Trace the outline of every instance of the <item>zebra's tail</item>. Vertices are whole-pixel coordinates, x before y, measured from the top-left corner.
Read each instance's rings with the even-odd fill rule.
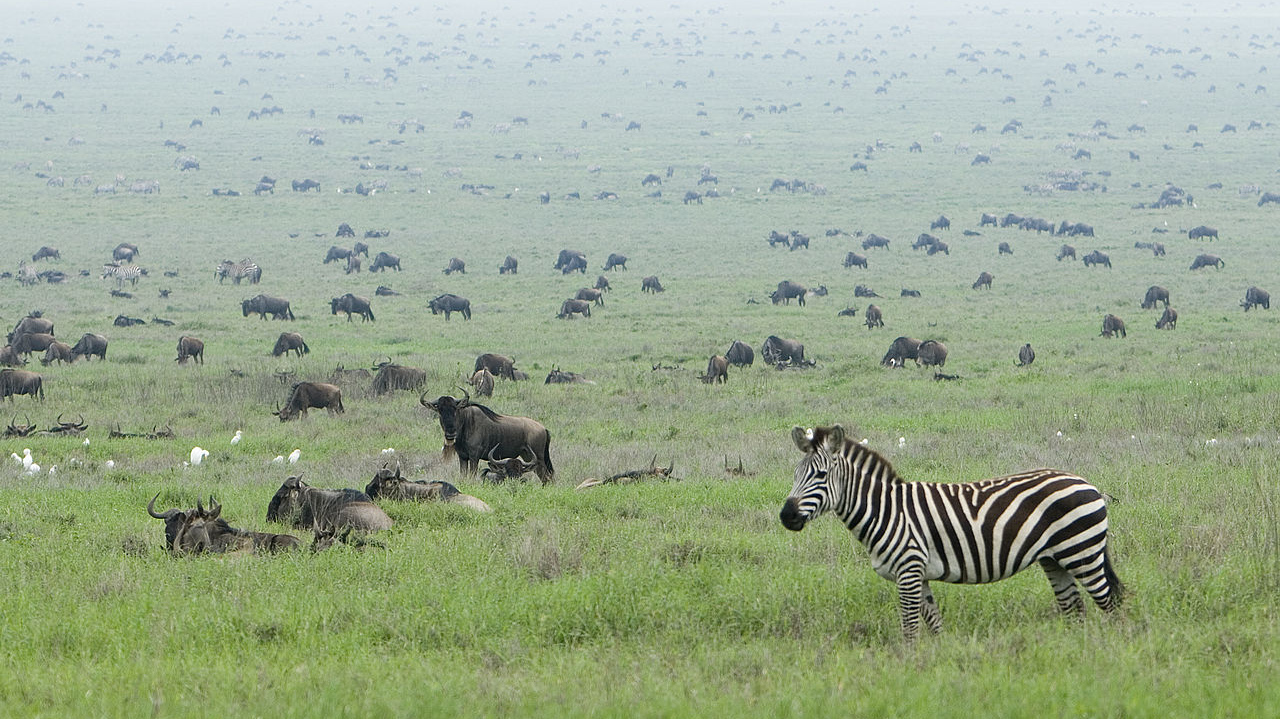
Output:
[[[1103,559],[1103,573],[1109,589],[1108,602],[1107,610],[1113,610],[1121,605],[1125,591],[1125,587],[1114,570],[1110,557],[1109,548],[1104,548]]]

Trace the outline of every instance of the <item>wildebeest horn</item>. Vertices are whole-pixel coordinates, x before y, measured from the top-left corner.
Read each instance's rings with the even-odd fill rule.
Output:
[[[531,447],[526,445],[522,449],[517,458],[521,459],[522,463],[526,464],[531,467],[537,463],[537,455]],[[526,450],[530,453],[531,459],[529,462],[525,463],[522,458]]]
[[[161,514],[157,514],[154,509],[154,504],[159,495],[159,491],[148,504],[147,509],[150,516],[154,518],[167,520],[179,512],[176,508],[167,510]]]
[[[438,411],[436,404],[431,402],[427,401],[426,396],[426,391],[423,391],[420,396],[419,401],[421,405],[433,411]]]
[[[211,520],[219,517],[222,506],[216,502],[216,501],[212,495],[210,495],[210,502],[209,513],[206,518]]]
[[[459,390],[461,388],[464,394],[464,399],[457,404],[458,408],[470,405],[470,401],[469,392],[463,387],[459,386]]]
[[[486,461],[490,463],[496,463],[501,461],[496,458],[495,454],[498,448],[498,445],[494,445],[489,451],[487,456]]]

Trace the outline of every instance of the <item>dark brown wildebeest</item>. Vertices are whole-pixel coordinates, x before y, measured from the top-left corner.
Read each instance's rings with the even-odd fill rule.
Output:
[[[881,309],[877,305],[869,304],[864,314],[866,327],[870,329],[884,326]]]
[[[519,456],[502,459],[490,456],[485,459],[487,467],[480,471],[480,479],[487,483],[502,483],[509,479],[519,479],[529,472],[533,471],[536,465],[536,458],[530,450],[529,460],[525,460],[523,451]]]
[[[339,225],[335,234],[336,237],[355,237],[355,231],[348,223],[344,222]]]
[[[1086,267],[1098,265],[1102,265],[1111,268],[1111,262],[1108,255],[1098,250],[1094,250],[1084,256],[1082,261]]]
[[[389,360],[376,366],[377,371],[372,383],[372,388],[375,394],[380,395],[396,390],[416,390],[426,383],[426,371],[419,368],[391,363]]]
[[[346,369],[342,364],[338,364],[330,375],[330,383],[348,382],[360,380],[369,379],[372,375],[369,370],[362,368]]]
[[[1260,307],[1264,309],[1269,309],[1269,304],[1270,298],[1269,293],[1255,286],[1251,286],[1246,290],[1245,297],[1241,304],[1246,312],[1251,308]]]
[[[627,271],[626,263],[629,259],[625,256],[617,253],[611,253],[607,259],[603,271],[608,271],[620,268]]]
[[[483,369],[487,369],[493,376],[514,380],[515,376],[514,360],[506,356],[490,353],[486,353],[478,356],[473,370],[477,372]]]
[[[950,229],[951,221],[944,215],[940,215],[937,219],[932,222],[930,228],[932,230],[945,230]]]
[[[55,341],[49,345],[43,358],[40,360],[42,365],[47,366],[56,361],[62,363],[71,363],[76,359],[76,355],[73,355],[71,346],[61,342]]]
[[[89,333],[85,333],[72,348],[71,351],[74,359],[80,356],[85,356],[87,360],[96,355],[102,360],[105,360],[108,344],[108,339],[99,334]]]
[[[482,367],[473,373],[468,382],[477,392],[477,396],[488,397],[492,396],[495,380],[495,376],[486,368]]]
[[[294,351],[296,356],[300,358],[305,354],[310,352],[309,347],[302,338],[301,334],[294,332],[283,332],[279,336],[274,346],[271,354],[275,357],[279,357],[286,354],[290,351]]]
[[[850,251],[847,254],[843,262],[843,267],[848,268],[856,266],[864,269],[868,269],[868,262],[865,256]]]
[[[1107,314],[1104,318],[1102,326],[1101,336],[1105,338],[1110,338],[1114,335],[1118,334],[1122,338],[1127,336],[1125,324],[1122,319],[1112,314]]]
[[[357,241],[353,243],[352,251],[352,255],[362,255],[367,259],[369,256],[369,246],[365,243],[361,241]]]
[[[1011,255],[1014,254],[1011,247],[1007,241],[1001,241],[998,246],[998,254],[1001,255],[1007,254]]]
[[[1225,268],[1225,262],[1219,257],[1215,255],[1205,254],[1201,254],[1194,259],[1190,269],[1194,270],[1206,267],[1213,266],[1217,269]]]
[[[926,340],[920,344],[917,350],[917,354],[916,361],[918,365],[925,367],[933,366],[940,367],[944,366],[947,358],[947,348],[940,342],[933,340]]]
[[[593,288],[580,288],[574,298],[578,300],[590,301],[599,306],[604,306],[602,290]]]
[[[1202,225],[1191,229],[1188,233],[1189,239],[1197,239],[1206,238],[1214,240],[1218,240],[1218,229]]]
[[[178,341],[176,362],[181,365],[194,358],[197,363],[203,364],[203,359],[204,343],[200,339],[193,337],[183,335]]]
[[[359,273],[361,270],[362,262],[359,256],[354,253],[352,253],[346,260],[345,274]]]
[[[52,320],[43,317],[38,313],[34,313],[23,318],[16,324],[14,330],[8,334],[8,341],[11,342],[18,336],[24,334],[46,334],[53,335],[54,324]]]
[[[941,253],[949,255],[949,245],[946,243],[939,240],[930,245],[927,249],[927,254],[930,256]]]
[[[195,510],[170,509],[157,513],[154,506],[159,493],[147,505],[148,514],[154,518],[164,520],[166,528],[166,549],[175,554],[220,553],[243,550],[261,550],[271,552],[300,548],[300,541],[291,535],[247,531],[231,527],[226,521],[220,518],[221,506],[210,496],[210,507],[206,510],[199,501]]]
[[[980,220],[980,227],[987,226],[987,225],[996,226],[999,224],[999,219],[996,215],[988,213],[981,213]]]
[[[708,367],[706,373],[700,377],[703,383],[710,384],[717,382],[723,383],[727,383],[729,361],[726,356],[718,355],[713,355],[709,360]]]
[[[387,286],[379,285],[375,291],[375,296],[398,296],[402,293],[400,293]]]
[[[1161,317],[1155,325],[1156,329],[1176,329],[1178,314],[1176,310],[1170,307],[1166,307]]]
[[[47,246],[41,246],[32,256],[32,261],[35,262],[44,259],[60,259],[60,253],[58,249]]]
[[[1060,247],[1059,253],[1056,258],[1059,262],[1065,258],[1069,257],[1073,260],[1077,259],[1075,247],[1065,244]]]
[[[11,367],[20,367],[25,365],[26,361],[9,343],[0,348],[0,366]]]
[[[292,190],[296,192],[305,192],[314,188],[318,194],[322,189],[320,183],[309,178],[301,181],[295,180],[291,181]]]
[[[250,299],[242,301],[242,315],[247,318],[252,312],[260,313],[260,319],[265,320],[268,313],[272,314],[272,319],[291,320],[295,319],[290,307],[289,301],[281,298],[260,294]]]
[[[1170,306],[1169,291],[1165,288],[1161,286],[1150,286],[1141,304],[1141,309],[1154,309],[1158,302],[1163,302],[1165,308]]]
[[[25,333],[12,335],[11,345],[16,352],[23,355],[30,355],[36,351],[44,351],[48,349],[49,345],[56,341],[52,334],[42,333]]]
[[[1018,357],[1018,362],[1017,366],[1028,366],[1034,362],[1035,358],[1035,353],[1030,344],[1031,343],[1027,343],[1019,350]]]
[[[357,530],[376,531],[390,529],[392,521],[383,510],[374,504],[370,496],[356,489],[322,489],[309,486],[298,476],[289,476],[270,501],[266,517],[268,521],[284,523],[302,529],[334,530],[349,527]]]
[[[585,317],[591,317],[591,303],[585,300],[571,299],[567,299],[562,304],[560,312],[555,316],[560,319],[572,319],[574,314],[580,314]]]
[[[33,399],[44,399],[43,383],[42,378],[39,374],[25,370],[6,368],[0,370],[0,398],[11,398],[16,395],[23,394],[29,395]]]
[[[541,423],[526,417],[500,415],[487,407],[472,402],[466,392],[461,401],[447,395],[439,397],[435,402],[427,402],[425,392],[420,398],[420,403],[438,414],[447,447],[452,446],[458,457],[460,472],[475,475],[480,461],[518,457],[527,451],[532,451],[536,463],[533,469],[544,485],[552,481],[555,473],[549,453],[550,434]]]
[[[804,355],[804,345],[795,339],[785,339],[770,335],[762,345],[761,356],[766,363],[773,365],[813,366],[815,362],[811,360],[806,361]]]
[[[505,259],[503,264],[499,268],[500,275],[505,274],[517,274],[518,268],[518,262],[515,257],[508,255]]]
[[[450,275],[455,272],[465,274],[465,263],[462,259],[455,257],[451,258],[447,267],[443,270],[443,274]]]
[[[461,493],[454,485],[443,481],[411,480],[402,478],[398,464],[394,472],[386,467],[379,469],[364,491],[372,499],[384,498],[394,500],[421,501],[435,501],[462,505],[481,512],[492,512],[491,506],[474,496]]]
[[[785,247],[789,247],[791,238],[789,233],[781,232],[777,230],[771,230],[767,240],[771,248],[775,247],[779,244]]]
[[[605,292],[611,291],[611,287],[608,279],[603,275],[599,275],[593,288]]]
[[[272,414],[278,416],[282,422],[299,417],[306,417],[308,409],[313,408],[325,409],[331,414],[340,414],[344,412],[341,395],[341,390],[338,386],[327,383],[300,382],[293,385],[285,405]]]
[[[471,319],[471,309],[469,300],[453,294],[446,293],[436,297],[428,303],[433,315],[443,313],[447,322],[450,318],[452,312],[460,312],[466,320]]]
[[[348,293],[339,297],[331,299],[331,315],[335,315],[339,312],[345,312],[348,322],[352,321],[352,315],[361,315],[362,321],[375,321],[368,298],[362,297]]]
[[[799,306],[803,307],[805,304],[805,296],[808,290],[804,286],[794,282],[787,280],[778,283],[777,288],[774,292],[770,294],[770,298],[773,304],[783,303],[788,304],[792,298],[796,298]]]
[[[874,247],[878,247],[887,249],[889,246],[890,240],[881,236],[871,233],[862,243],[862,247],[864,250],[868,250]]]
[[[586,257],[584,252],[574,250],[562,249],[559,254],[553,269],[561,270],[564,275],[574,270],[580,269],[585,273],[586,263]]]
[[[745,343],[738,340],[734,340],[725,355],[729,364],[740,367],[747,366],[752,366],[754,362],[754,351],[752,347]]]
[[[597,384],[588,379],[582,374],[560,370],[558,367],[553,367],[548,374],[544,381],[544,384]]]
[[[660,293],[665,291],[665,289],[661,284],[657,276],[649,276],[642,279],[642,292]]]
[[[972,284],[972,289],[976,290],[982,287],[990,290],[993,279],[993,275],[991,273],[983,271],[979,276],[977,280]]]
[[[378,252],[369,268],[369,272],[376,272],[388,269],[393,268],[397,271],[401,271],[400,260],[398,256],[385,252]]]
[[[122,242],[113,249],[112,260],[119,261],[132,262],[139,254],[138,247],[131,243],[126,243]]]
[[[324,264],[340,260],[348,260],[353,254],[352,249],[340,247],[335,245],[330,247],[324,260]]]
[[[919,347],[923,343],[917,339],[904,336],[900,336],[894,340],[881,361],[881,366],[896,367],[903,367],[906,360],[917,360]]]

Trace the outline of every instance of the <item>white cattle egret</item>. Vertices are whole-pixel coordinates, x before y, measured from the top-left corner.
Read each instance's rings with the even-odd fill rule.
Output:
[[[394,448],[386,448],[381,450],[381,454],[385,455],[394,454],[395,452]]]
[[[114,460],[107,460],[105,464],[106,468],[110,470],[115,468],[115,464]]]
[[[22,458],[15,453],[11,453],[11,457],[15,464],[22,464]]]
[[[197,466],[203,461],[203,459],[209,455],[208,451],[196,446],[191,450],[190,457],[190,464]]]
[[[295,464],[299,460],[301,452],[299,448],[295,448],[288,457],[289,464]]]
[[[283,455],[278,455],[272,460],[272,464],[281,464],[285,461]]]
[[[235,445],[241,441],[242,437],[242,431],[237,429],[233,437],[230,441],[230,444]]]
[[[87,438],[85,438],[82,443],[85,446],[89,446],[91,441]]]
[[[24,455],[22,459],[22,462],[25,469],[29,469],[34,461],[31,455],[31,451],[28,447],[23,449]]]
[[[33,462],[26,467],[26,473],[30,475],[34,475],[41,472],[41,467],[37,464]]]

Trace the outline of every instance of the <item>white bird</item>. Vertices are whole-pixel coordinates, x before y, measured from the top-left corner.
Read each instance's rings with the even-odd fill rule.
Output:
[[[381,454],[385,455],[394,454],[395,452],[394,448],[386,448],[381,450]]]
[[[34,475],[41,472],[41,467],[37,464],[33,462],[26,467],[26,473],[30,475]]]
[[[109,470],[113,469],[115,468],[115,464],[114,460],[107,460],[105,464],[105,467]]]
[[[209,454],[208,451],[196,446],[191,450],[190,457],[190,464],[198,466]]]
[[[905,447],[906,441],[905,442],[905,437],[900,436],[898,439],[898,447],[901,448]]]
[[[288,457],[289,464],[295,464],[299,460],[301,452],[299,448],[295,448]]]
[[[23,450],[24,454],[22,461],[24,469],[29,469],[34,462],[34,461],[31,455],[31,451],[28,447]]]
[[[273,464],[283,464],[284,460],[283,455],[278,455],[270,462]]]
[[[85,447],[90,445],[90,440],[86,437],[82,443]]]
[[[22,464],[22,458],[15,453],[11,453],[11,457],[15,464]]]
[[[50,476],[56,475],[57,471],[57,465],[52,465],[54,466],[51,466],[48,472]]]
[[[235,445],[241,441],[242,437],[242,431],[237,429],[233,437],[230,441],[230,444]]]

